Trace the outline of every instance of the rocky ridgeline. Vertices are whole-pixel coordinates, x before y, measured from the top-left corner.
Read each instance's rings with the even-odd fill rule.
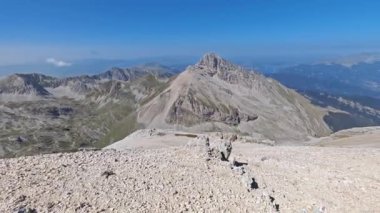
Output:
[[[242,184],[247,190],[249,192],[259,189],[259,185],[256,180],[254,176],[252,171],[248,168],[248,163],[242,162],[237,161],[235,158],[229,159],[231,155],[233,148],[233,143],[238,139],[237,135],[233,135],[228,138],[224,138],[223,136],[219,138],[215,137],[210,138],[210,137],[203,135],[190,140],[187,146],[190,147],[196,148],[199,153],[204,156],[206,161],[216,160],[219,161],[227,167],[229,167],[234,174],[238,178],[239,178]],[[262,203],[266,203],[266,206],[270,206],[272,211],[280,211],[280,206],[276,202],[274,197],[269,195],[270,194],[266,192],[265,188],[260,197]]]

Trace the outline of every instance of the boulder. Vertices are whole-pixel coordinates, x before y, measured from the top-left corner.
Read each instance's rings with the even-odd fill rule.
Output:
[[[230,142],[233,142],[237,140],[238,138],[239,137],[235,134],[233,134],[230,138]]]
[[[208,153],[210,157],[213,157],[218,158],[223,161],[228,161],[228,159],[231,153],[232,149],[232,143],[228,140],[222,139],[218,139],[214,141],[213,140],[208,150]]]
[[[232,143],[230,141],[224,140],[219,144],[219,149],[221,156],[221,160],[226,161],[228,161],[228,159],[231,153],[232,149]]]

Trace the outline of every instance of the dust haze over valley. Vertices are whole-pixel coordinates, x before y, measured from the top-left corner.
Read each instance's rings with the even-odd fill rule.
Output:
[[[165,0],[158,2],[146,1],[74,1],[6,1],[0,9],[0,126],[0,212],[34,213],[39,212],[306,212],[378,212],[380,205],[380,53],[377,26],[379,3],[332,0],[305,3],[297,0],[285,1],[178,1]]]

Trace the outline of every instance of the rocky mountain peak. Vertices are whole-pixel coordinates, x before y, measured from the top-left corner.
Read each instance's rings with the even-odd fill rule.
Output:
[[[7,78],[0,81],[0,94],[7,94],[26,95],[47,96],[51,94],[42,86],[41,85],[43,82],[45,76],[38,74],[15,74],[13,75],[12,75]]]
[[[294,91],[288,89],[277,82],[255,73],[245,70],[241,67],[233,64],[215,54],[206,54],[198,63],[190,67],[171,81],[169,86],[159,94],[139,108],[138,122],[150,128],[168,127],[207,131],[213,131],[217,130],[230,131],[234,129],[245,133],[255,132],[273,140],[303,140],[310,135],[326,135],[329,130],[323,119],[325,112],[311,105],[309,101]],[[275,120],[280,120],[281,122],[271,123]],[[268,128],[268,122],[273,126]]]
[[[214,53],[206,53],[202,58],[197,64],[198,66],[206,68],[217,71],[229,69],[234,67],[236,66]]]
[[[112,80],[129,81],[131,77],[130,74],[130,70],[126,69],[118,68],[119,67],[114,67],[104,73],[102,73],[98,75],[95,76],[100,79]]]

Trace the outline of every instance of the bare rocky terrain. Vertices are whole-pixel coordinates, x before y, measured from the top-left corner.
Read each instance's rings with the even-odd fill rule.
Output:
[[[16,74],[0,81],[0,158],[17,157],[0,160],[0,212],[34,213],[39,212],[314,212],[378,212],[380,205],[380,127],[372,127],[349,129],[333,133],[326,119],[333,112],[339,112],[336,108],[315,106],[311,101],[276,81],[233,64],[214,54],[206,54],[197,64],[190,66],[176,77],[165,68],[159,67],[114,68],[100,75],[72,77],[62,79],[36,74]],[[63,152],[58,154],[46,153]]]
[[[215,160],[206,161],[204,157],[196,152],[183,148],[167,148],[169,149],[137,150],[122,152],[107,151],[103,152],[90,152],[67,154],[58,154],[3,160],[0,165],[1,179],[0,212],[11,212],[26,209],[36,210],[38,212],[149,212],[153,211],[164,212],[173,212],[190,211],[194,212],[215,211],[268,211],[273,209],[268,196],[256,196],[245,188],[238,176],[231,171],[227,162],[222,162]]]
[[[97,75],[57,78],[40,74],[15,74],[0,80],[0,158],[21,156],[45,153],[68,152],[84,149],[102,148],[122,139],[137,129],[152,128],[174,129],[201,133],[219,131],[236,133],[242,135],[263,137],[277,142],[290,141],[302,142],[308,138],[329,135],[331,130],[323,118],[328,115],[329,109],[316,106],[295,91],[285,87],[275,80],[267,78],[257,72],[245,69],[211,53],[203,56],[198,63],[189,67],[179,75],[175,75],[173,70],[164,66],[150,65],[127,68],[113,68]]]
[[[358,212],[376,212],[380,207],[380,148],[347,148],[304,146],[274,146],[247,142],[248,138],[235,137],[230,134],[217,133],[196,135],[189,133],[161,130],[141,130],[122,141],[101,151],[95,151],[42,155],[0,160],[0,212],[7,212],[182,212]],[[232,144],[232,151],[228,161],[223,161],[218,154],[228,150],[228,144]],[[179,142],[174,144],[172,138],[177,138]],[[155,140],[159,142],[158,146],[154,144]],[[141,146],[135,147],[138,142]]]
[[[206,131],[213,131],[236,132],[242,134],[250,134],[255,133],[276,141],[293,140],[303,141],[310,136],[327,136],[331,131],[323,119],[328,114],[328,110],[312,105],[309,100],[292,90],[285,87],[275,80],[267,78],[256,72],[247,70],[224,59],[214,54],[206,54],[197,64],[190,66],[173,80],[167,88],[137,110],[137,121],[147,128],[167,128],[180,130],[201,132]]]

